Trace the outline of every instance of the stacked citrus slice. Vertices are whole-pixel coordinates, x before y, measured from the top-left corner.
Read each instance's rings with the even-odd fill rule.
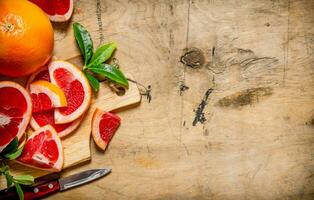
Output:
[[[66,107],[67,105],[67,101],[65,96],[63,92],[60,88],[55,85],[50,83],[50,82],[42,80],[38,80],[30,84],[30,88],[29,88],[31,95],[33,107],[33,113],[36,113],[45,111],[50,110],[54,108],[61,107]]]
[[[30,123],[32,128],[36,130],[43,126],[49,124],[54,127],[60,137],[66,136],[75,130],[79,125],[85,112],[88,108],[91,100],[91,90],[89,84],[84,75],[79,69],[70,63],[63,61],[52,61],[47,68],[44,68],[29,78],[28,83],[28,87],[31,93],[34,106],[33,107],[33,115]]]

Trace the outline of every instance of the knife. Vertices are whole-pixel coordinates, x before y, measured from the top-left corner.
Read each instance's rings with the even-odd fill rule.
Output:
[[[111,169],[104,168],[102,169],[94,169],[81,172],[67,177],[51,180],[47,182],[31,187],[23,187],[24,197],[25,200],[30,200],[39,199],[46,196],[59,192],[64,191],[83,184],[88,183],[97,179],[103,177],[111,172]],[[19,199],[14,187],[9,188],[11,189],[0,191],[0,200],[9,200],[7,199],[14,200],[18,200]]]

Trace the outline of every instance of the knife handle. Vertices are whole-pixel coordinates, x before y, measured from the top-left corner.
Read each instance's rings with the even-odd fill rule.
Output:
[[[24,191],[24,199],[26,200],[30,200],[39,199],[43,197],[47,196],[51,194],[56,193],[60,191],[60,186],[58,181],[56,180],[48,182],[47,183],[41,184],[37,186],[29,188],[25,190]]]

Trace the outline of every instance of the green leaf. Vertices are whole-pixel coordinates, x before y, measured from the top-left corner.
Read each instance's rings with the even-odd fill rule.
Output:
[[[85,72],[85,75],[87,78],[94,91],[97,92],[99,91],[99,82],[96,78],[89,74],[90,73]]]
[[[90,35],[86,29],[85,28],[85,27],[80,24],[76,22],[77,23],[73,23],[73,27],[74,35],[81,52],[82,53],[84,58],[84,62],[85,66],[88,64],[93,55],[93,42]]]
[[[111,65],[105,64],[101,64],[94,68],[89,68],[89,70],[97,74],[104,76],[113,81],[123,86],[124,87],[128,88],[129,84],[128,85],[128,81],[122,72],[117,68]]]
[[[23,191],[21,187],[18,183],[15,182],[14,184],[18,195],[20,200],[24,200],[24,195]]]
[[[14,140],[12,140],[8,146],[1,152],[2,155],[5,154],[12,152],[15,152],[17,150],[18,146],[18,138],[16,138],[18,137],[14,138]]]
[[[13,177],[14,182],[17,183],[24,185],[32,185],[34,182],[34,177],[30,175],[19,175],[21,176],[17,176]]]
[[[6,178],[7,186],[8,189],[12,184],[13,182],[13,178],[10,174],[9,171],[6,171],[4,174]]]
[[[89,64],[88,63],[88,68],[94,68],[98,66],[103,63],[111,57],[113,53],[116,48],[116,43],[111,43],[104,45],[97,49],[92,58]]]
[[[24,146],[23,144],[17,151],[10,153],[5,154],[4,157],[8,159],[13,160],[19,157],[22,153]]]

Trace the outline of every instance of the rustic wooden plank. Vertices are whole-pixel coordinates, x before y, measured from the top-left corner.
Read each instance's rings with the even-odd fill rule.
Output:
[[[50,199],[225,199],[313,199],[313,114],[314,92],[313,66],[314,2],[305,0],[233,1],[212,0],[132,1],[93,1],[81,0],[75,2],[76,10],[72,20],[79,21],[88,27],[96,41],[96,46],[102,42],[117,41],[118,49],[115,55],[122,69],[133,74],[136,80],[145,85],[152,85],[152,99],[151,104],[144,100],[140,107],[122,112],[122,125],[104,154],[96,149],[92,142],[92,162],[65,171],[64,175],[72,174],[81,170],[108,166],[114,170],[110,175],[89,185],[58,194]],[[64,25],[59,25],[55,50],[57,56],[67,58],[78,54],[70,29]],[[186,53],[186,47],[199,49],[204,56],[204,64],[199,68],[193,69],[180,62],[180,57]],[[202,113],[202,99],[207,102],[203,110],[206,121],[193,125],[196,110]],[[190,60],[185,58],[184,63]]]
[[[189,47],[195,47],[201,50],[205,58],[204,66],[199,69],[192,69],[188,67],[185,74],[185,83],[190,89],[184,93],[184,115],[188,125],[183,133],[182,142],[187,150],[187,157],[197,158],[198,162],[189,163],[190,170],[197,169],[198,174],[185,179],[185,186],[189,184],[197,199],[261,199],[310,198],[312,194],[312,170],[309,170],[313,164],[313,130],[307,123],[313,118],[313,58],[306,50],[309,44],[305,40],[304,31],[308,32],[309,21],[306,25],[301,21],[310,19],[309,9],[313,11],[313,3],[301,1],[191,1],[189,31]],[[199,123],[195,127],[191,126],[195,115],[192,110],[197,108],[205,93],[209,88],[213,89],[204,112],[207,120],[203,124]]]

